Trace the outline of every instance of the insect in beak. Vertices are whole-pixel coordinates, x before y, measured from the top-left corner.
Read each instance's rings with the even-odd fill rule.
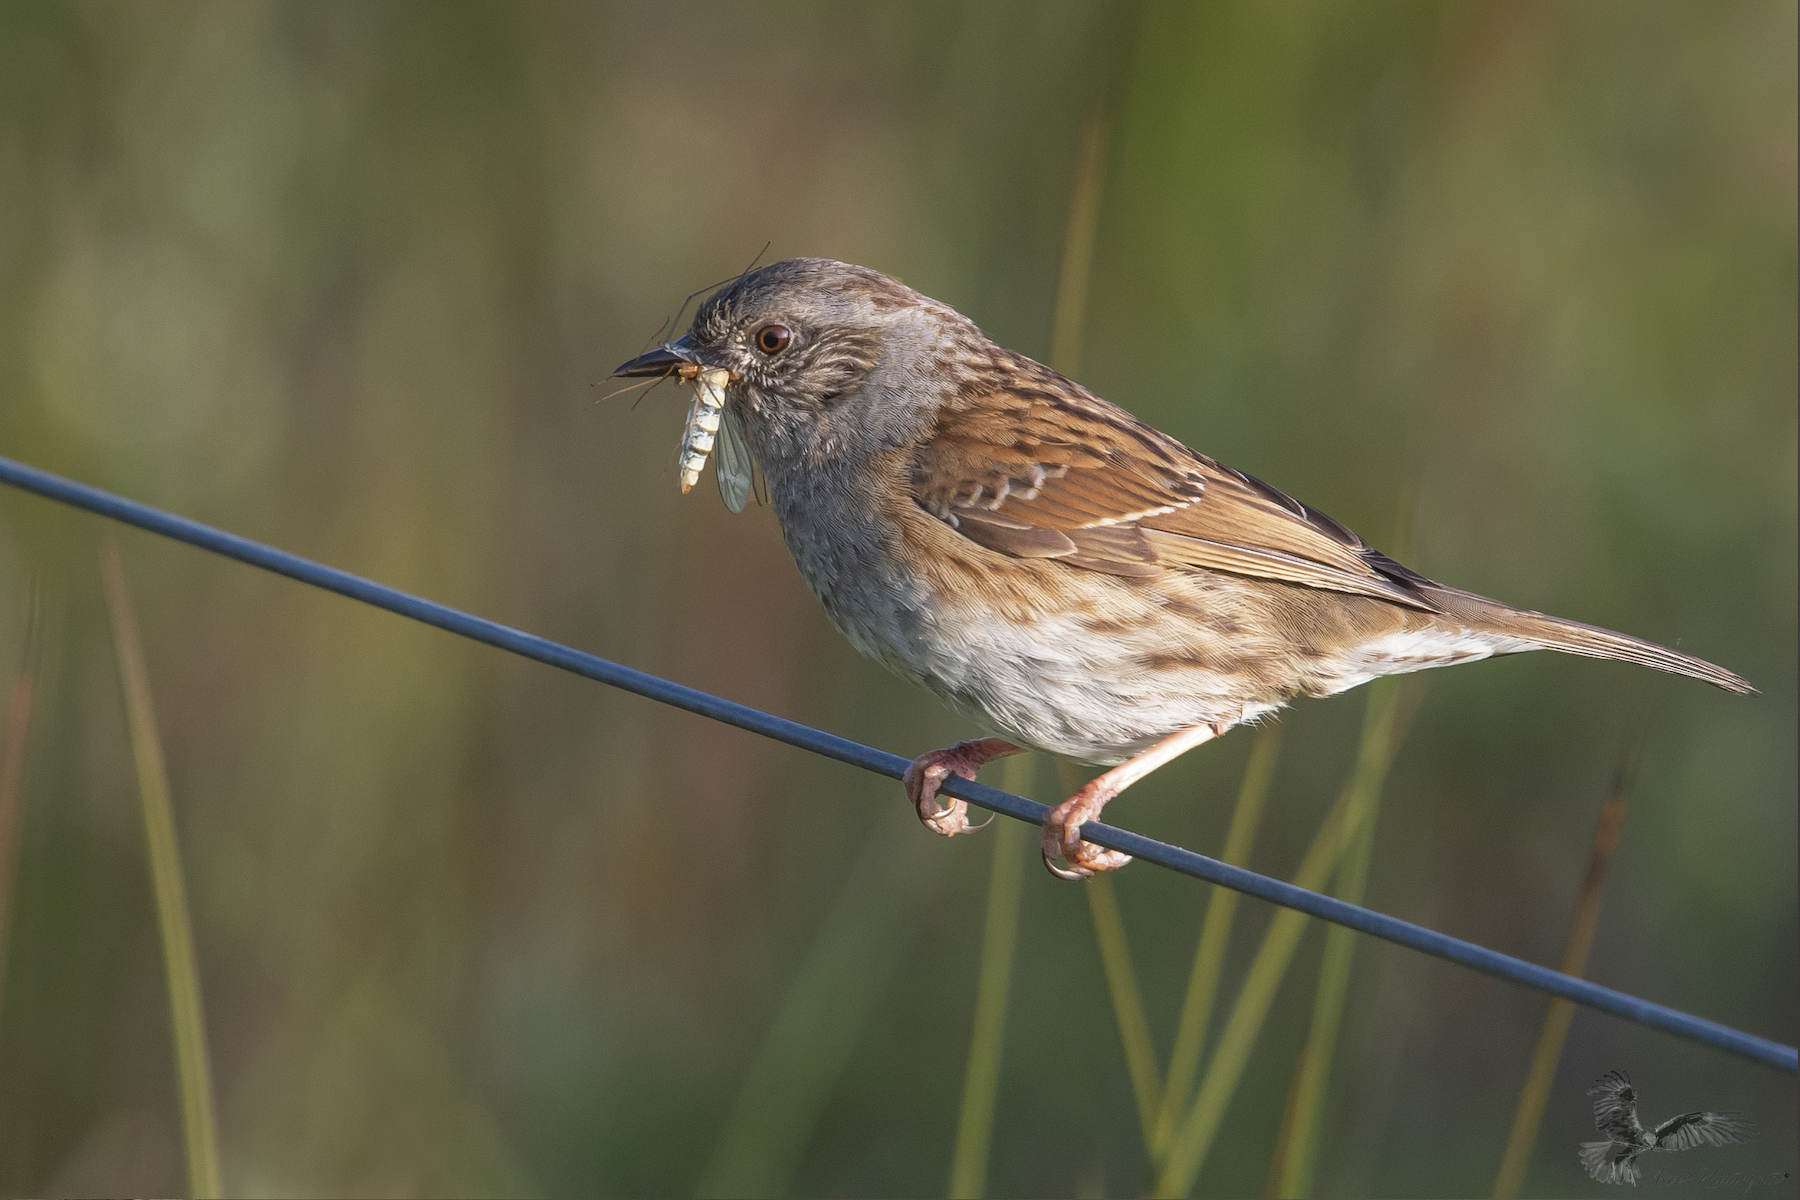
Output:
[[[695,397],[686,420],[678,463],[681,493],[686,494],[698,480],[719,435],[725,402],[724,388],[730,377],[730,372],[722,368],[704,368],[694,364],[684,364],[673,373],[692,382]]]
[[[721,452],[716,468],[722,497],[731,512],[742,512],[753,484],[753,465],[736,422],[726,411],[725,387],[734,376],[727,368],[709,367],[693,360],[693,344],[685,337],[627,361],[614,371],[614,376],[676,378],[689,382],[696,393],[684,426],[678,461],[680,490],[685,495],[697,481],[716,445]]]

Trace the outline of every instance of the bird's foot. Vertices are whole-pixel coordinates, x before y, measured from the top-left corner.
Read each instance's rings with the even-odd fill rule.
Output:
[[[950,836],[983,828],[986,823],[973,824],[968,820],[967,803],[952,797],[946,807],[938,807],[937,790],[943,780],[952,775],[974,781],[978,769],[988,761],[1022,752],[1022,748],[996,737],[962,742],[952,747],[927,753],[915,758],[904,774],[902,780],[909,798],[914,804],[922,823],[941,835]]]
[[[1045,815],[1043,826],[1042,850],[1045,867],[1058,878],[1073,880],[1089,878],[1098,872],[1115,870],[1131,862],[1131,856],[1080,840],[1079,830],[1084,823],[1099,816],[1104,806],[1116,793],[1118,789],[1108,787],[1105,775],[1090,782]],[[1053,861],[1062,858],[1067,867],[1057,867]]]
[[[1226,725],[1210,723],[1175,731],[1129,759],[1098,776],[1044,816],[1042,850],[1046,868],[1057,877],[1070,880],[1088,878],[1098,872],[1116,870],[1131,861],[1130,856],[1080,840],[1079,829],[1085,823],[1099,816],[1105,804],[1135,781],[1188,750],[1223,733]],[[1053,865],[1056,858],[1062,858],[1067,865],[1066,869]]]

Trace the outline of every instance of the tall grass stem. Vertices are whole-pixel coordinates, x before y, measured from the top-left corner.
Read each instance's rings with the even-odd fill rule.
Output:
[[[1217,995],[1225,951],[1241,894],[1217,885],[1211,891],[1179,1019],[1166,1082],[1153,1133],[1150,1152],[1153,1168],[1160,1167],[1179,1119],[1189,1102]],[[1280,724],[1268,723],[1257,731],[1220,858],[1228,864],[1246,867],[1277,762],[1282,736]]]
[[[1108,129],[1104,113],[1096,111],[1084,123],[1054,311],[1050,366],[1065,375],[1074,377],[1079,370],[1086,306],[1103,186]]]
[[[1099,873],[1088,879],[1084,885],[1102,959],[1103,967],[1118,1026],[1145,1142],[1148,1150],[1160,1101],[1161,1086],[1155,1054],[1136,973],[1112,881],[1107,873]]]
[[[1160,1074],[1135,969],[1112,881],[1106,873],[1099,873],[1087,880],[1084,885],[1105,975],[1147,1148],[1150,1147],[1155,1116],[1161,1101]],[[1078,769],[1071,762],[1057,761],[1059,782],[1064,795],[1071,794],[1083,784]]]
[[[1313,1189],[1323,1108],[1344,1008],[1356,942],[1353,930],[1333,925],[1327,931],[1309,1035],[1300,1060],[1295,1087],[1278,1144],[1281,1148],[1277,1195],[1284,1198],[1308,1197]],[[1419,680],[1388,677],[1372,682],[1351,790],[1351,811],[1348,822],[1354,831],[1338,868],[1334,894],[1350,903],[1361,905],[1365,890],[1383,781],[1396,749],[1403,700],[1416,701]]]
[[[127,590],[116,541],[108,533],[100,547],[100,569],[110,615],[124,703],[145,820],[147,854],[166,970],[190,1195],[201,1199],[221,1196],[215,1112],[197,966],[166,771],[142,646]]]
[[[892,823],[876,824],[792,978],[744,1078],[695,1189],[696,1197],[790,1195],[793,1176],[904,946],[909,915],[917,911],[916,899],[937,882],[946,859],[937,845],[895,852]]]
[[[973,1027],[948,1191],[951,1200],[974,1200],[984,1195],[1003,1050],[1013,962],[1015,955],[1024,863],[1033,831],[1021,822],[1000,821],[993,832],[994,850]],[[1015,794],[1029,793],[1034,758],[1020,754],[1005,761],[1004,787]]]
[[[22,803],[24,764],[31,716],[34,704],[42,635],[39,586],[34,582],[30,593],[24,641],[18,669],[8,690],[8,702],[0,732],[0,1013],[3,1007],[12,905],[13,878],[17,859],[18,833]]]
[[[1153,1196],[1184,1197],[1193,1187],[1305,927],[1308,916],[1296,910],[1283,909],[1275,914],[1251,965],[1213,1055],[1203,1075],[1193,1103],[1171,1141],[1164,1164],[1153,1189]],[[1354,782],[1342,792],[1322,824],[1292,881],[1296,886],[1317,891],[1327,882],[1358,829],[1357,822],[1368,817],[1367,806],[1357,804]],[[1405,724],[1399,705],[1387,724],[1386,746],[1396,747]],[[1395,692],[1390,689],[1371,693],[1369,704],[1394,704]],[[1365,737],[1381,724],[1365,721]]]

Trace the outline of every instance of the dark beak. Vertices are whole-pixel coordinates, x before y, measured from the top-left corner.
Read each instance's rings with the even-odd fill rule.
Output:
[[[663,377],[674,373],[681,367],[699,365],[691,339],[685,336],[676,341],[664,345],[630,360],[621,365],[611,374],[615,377]]]

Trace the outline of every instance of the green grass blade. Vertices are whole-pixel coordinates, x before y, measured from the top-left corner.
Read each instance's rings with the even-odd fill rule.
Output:
[[[1215,886],[1211,892],[1177,1028],[1168,1075],[1151,1142],[1152,1167],[1160,1167],[1177,1123],[1190,1098],[1214,1004],[1231,926],[1241,897],[1237,891]],[[1281,740],[1281,726],[1272,722],[1258,729],[1220,859],[1231,865],[1246,866],[1277,761]]]
[[[1184,1197],[1192,1188],[1251,1053],[1260,1030],[1308,920],[1305,914],[1284,907],[1276,913],[1261,943],[1191,1107],[1170,1144],[1167,1157],[1152,1194],[1159,1197]],[[1358,822],[1368,817],[1367,805],[1358,805],[1355,780],[1340,795],[1322,824],[1292,881],[1298,886],[1316,891],[1325,885],[1359,828]],[[1365,732],[1385,724],[1389,731],[1385,741],[1391,753],[1404,722],[1391,715],[1386,722],[1365,723]],[[1392,692],[1379,690],[1371,694],[1369,704],[1393,704]]]
[[[1004,1041],[1013,961],[1015,954],[1024,862],[1033,839],[1031,827],[1009,819],[1000,819],[994,829],[994,851],[974,1021],[948,1191],[951,1200],[975,1200],[984,1193]],[[1029,794],[1033,757],[1021,754],[1006,761],[1002,787],[1016,794]]]
[[[1492,1194],[1496,1200],[1507,1200],[1518,1195],[1535,1143],[1573,1013],[1573,1003],[1562,999],[1552,1000],[1522,1090]],[[1597,824],[1576,910],[1560,967],[1563,973],[1578,976],[1584,974],[1596,927],[1607,869],[1618,840],[1635,767],[1635,750],[1629,747],[1622,753]]]
[[[100,551],[101,574],[111,619],[124,703],[145,818],[147,852],[166,968],[190,1194],[200,1199],[221,1196],[214,1106],[197,968],[166,772],[143,653],[115,541],[107,537]]]
[[[1307,918],[1302,913],[1284,908],[1277,912],[1257,952],[1186,1119],[1175,1134],[1152,1195],[1160,1197],[1183,1197],[1191,1190],[1281,980],[1297,946]],[[1328,877],[1344,825],[1342,801],[1322,828],[1293,882],[1315,891]]]
[[[17,835],[23,783],[23,771],[31,715],[34,705],[41,638],[39,591],[34,583],[30,596],[25,639],[19,667],[8,692],[8,703],[0,733],[0,1000],[3,1000],[11,914],[12,878],[17,859]]]
[[[1085,312],[1101,198],[1107,142],[1107,124],[1103,113],[1095,112],[1084,121],[1075,185],[1067,227],[1054,315],[1050,366],[1071,378],[1078,373]]]
[[[1158,1067],[1132,959],[1112,882],[1108,874],[1100,873],[1087,880],[1084,886],[1087,896],[1146,1145],[1150,1146],[1161,1090]]]
[[[1498,1200],[1509,1200],[1518,1195],[1531,1155],[1574,1010],[1572,1002],[1559,998],[1551,1001],[1520,1097],[1492,1194]]]
[[[917,910],[915,899],[935,884],[947,856],[895,850],[892,823],[880,822],[849,871],[845,883],[794,976],[738,1092],[696,1189],[697,1197],[788,1195],[793,1174],[883,987],[896,966],[906,933],[905,919]]]
[[[1287,1150],[1296,1121],[1296,1110],[1309,1075],[1308,1058],[1309,1046],[1303,1046],[1297,1058],[1285,1101],[1275,1149],[1263,1191],[1264,1197],[1278,1197],[1282,1184],[1282,1172],[1287,1159]]]
[[[1155,1118],[1161,1103],[1160,1074],[1135,969],[1112,881],[1105,873],[1094,875],[1084,884],[1104,971],[1147,1149],[1151,1147]],[[1057,761],[1059,783],[1064,794],[1071,794],[1083,784],[1079,771],[1072,762]]]
[[[1335,925],[1328,929],[1308,1041],[1303,1051],[1292,1104],[1282,1137],[1277,1194],[1285,1198],[1311,1195],[1317,1159],[1321,1115],[1341,1023],[1355,947],[1355,931]],[[1338,870],[1336,896],[1360,906],[1364,896],[1383,780],[1396,747],[1403,687],[1401,681],[1391,677],[1372,683],[1353,782],[1350,821],[1355,831]]]
[[[1316,1164],[1318,1137],[1318,1120],[1329,1079],[1330,1064],[1338,1035],[1354,949],[1353,931],[1334,926],[1327,932],[1309,1036],[1298,1063],[1291,1102],[1284,1117],[1274,1194],[1285,1199],[1310,1196]],[[1360,849],[1367,836],[1366,826],[1350,849],[1351,860],[1367,852]]]

